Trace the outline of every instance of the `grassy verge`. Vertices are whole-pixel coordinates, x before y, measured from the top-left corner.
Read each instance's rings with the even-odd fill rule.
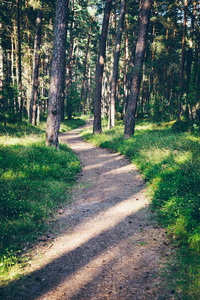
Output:
[[[42,123],[37,127],[32,126],[25,122],[20,125],[7,125],[6,129],[0,124],[0,229],[0,278],[2,282],[11,278],[17,274],[22,262],[20,255],[22,249],[33,242],[45,229],[50,213],[56,208],[69,198],[69,191],[81,167],[78,159],[72,151],[65,145],[61,143],[59,151],[51,147],[46,147],[44,143],[45,131],[46,124]],[[68,131],[86,123],[82,120],[76,119],[69,121],[65,121],[61,126],[61,131]]]
[[[94,135],[89,131],[82,132],[84,139],[99,146],[112,149],[131,158],[132,162],[136,164],[142,172],[144,178],[148,183],[153,206],[157,213],[158,218],[161,224],[167,227],[169,235],[179,252],[176,270],[175,272],[178,283],[183,294],[181,299],[200,299],[200,137],[192,135],[189,133],[174,133],[171,128],[172,124],[168,123],[157,126],[146,122],[136,126],[135,136],[127,140],[123,140],[123,126],[119,124],[113,129],[109,131],[105,130],[102,135]],[[174,272],[173,267],[170,271]]]

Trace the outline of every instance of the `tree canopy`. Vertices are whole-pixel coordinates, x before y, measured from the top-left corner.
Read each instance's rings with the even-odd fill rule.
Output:
[[[164,1],[153,1],[150,20],[145,43],[144,56],[141,69],[141,82],[137,99],[137,108],[135,112],[136,118],[147,117],[157,121],[183,118],[191,122],[199,122],[199,106],[200,94],[199,90],[200,78],[200,35],[199,2],[190,0],[178,1],[168,0]],[[53,32],[55,17],[56,1],[34,0],[6,0],[0,2],[0,81],[0,119],[6,126],[7,122],[19,122],[23,117],[28,118],[35,125],[47,117],[53,47]],[[106,1],[96,1],[74,0],[69,2],[67,17],[67,36],[65,44],[65,75],[64,90],[60,99],[61,111],[61,121],[66,117],[70,118],[80,114],[94,113],[97,89],[95,79],[98,68],[98,55]],[[125,120],[131,93],[131,84],[136,71],[136,55],[135,51],[140,31],[140,24],[142,12],[142,7],[145,1],[126,1],[125,16],[121,30],[122,35],[120,40],[121,48],[116,75],[116,84],[112,84],[116,88],[112,91],[111,83],[114,63],[114,56],[116,44],[118,25],[120,21],[120,11],[121,1],[117,0],[112,3],[106,38],[104,69],[102,75],[102,85],[100,93],[100,114],[99,118],[109,116],[111,111],[114,116]],[[41,37],[38,41],[38,47],[34,46],[38,30],[38,11],[42,12],[41,31]],[[34,75],[38,72],[37,85],[33,102]],[[36,65],[34,61],[37,53],[38,60],[38,71],[34,69]],[[32,115],[32,110],[34,114],[34,122]],[[111,101],[112,96],[115,100]]]

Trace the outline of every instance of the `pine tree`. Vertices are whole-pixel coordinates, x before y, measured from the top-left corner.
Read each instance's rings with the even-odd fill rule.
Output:
[[[64,0],[57,0],[56,7],[56,13],[54,29],[54,40],[52,62],[51,73],[51,77],[49,97],[49,101],[47,121],[46,138],[45,143],[49,146],[53,146],[57,148],[59,147],[58,137],[60,125],[60,104],[63,91],[64,93],[65,79],[65,50],[66,44],[67,22],[67,17],[68,1]]]

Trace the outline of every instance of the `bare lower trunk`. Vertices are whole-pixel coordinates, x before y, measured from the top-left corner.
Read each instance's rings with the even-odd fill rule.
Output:
[[[110,110],[110,116],[109,120],[110,120],[108,128],[110,129],[111,128],[115,126],[115,112],[116,92],[118,75],[118,69],[120,53],[121,44],[121,40],[123,29],[125,13],[125,0],[121,0],[120,18],[119,19],[117,36],[115,49],[114,56],[114,60],[112,76],[111,83],[111,91]]]
[[[2,112],[4,123],[4,127],[6,127],[5,111],[4,104],[3,88],[4,82],[3,64],[3,49],[0,43],[0,108]],[[1,29],[1,25],[0,23],[0,27]]]
[[[87,42],[87,44],[86,49],[84,62],[83,65],[83,74],[81,88],[81,100],[82,102],[85,92],[86,76],[86,70],[87,60],[89,47],[90,41],[91,27],[91,25],[88,33]],[[86,102],[86,99],[84,99],[84,102]]]
[[[33,69],[33,77],[32,94],[30,103],[29,114],[29,123],[33,124],[31,125],[36,125],[36,112],[37,98],[37,94],[39,83],[39,77],[38,79],[39,73],[40,55],[41,35],[42,15],[42,10],[40,9],[38,9],[36,21],[36,31],[34,47]]]
[[[19,78],[18,63],[18,52],[17,37],[17,30],[15,18],[15,15],[13,16],[14,20],[14,41],[15,57],[15,63],[16,73],[17,87],[18,87],[19,82]]]
[[[186,73],[186,92],[188,97],[190,86],[191,70],[193,58],[193,48],[194,30],[194,26],[196,14],[196,8],[197,4],[196,1],[197,0],[193,1],[193,6],[191,22],[190,35],[189,43],[189,47],[187,55]],[[188,119],[189,117],[189,107],[188,98],[187,96],[187,103],[188,113]]]
[[[189,0],[185,0],[184,9],[184,16],[183,27],[182,44],[181,61],[180,81],[180,89],[178,99],[178,121],[182,120],[181,119],[181,109],[182,111],[181,105],[183,93],[183,80],[184,70],[185,52],[185,41],[186,33],[187,19],[188,1]]]
[[[103,72],[104,66],[104,62],[106,46],[106,42],[108,29],[110,13],[111,12],[112,0],[107,0],[106,2],[103,21],[101,37],[99,49],[98,59],[96,73],[96,84],[95,93],[94,114],[93,133],[100,133],[102,132],[101,121],[101,103],[102,83]]]
[[[70,43],[69,60],[69,78],[67,90],[68,94],[67,97],[67,111],[68,119],[71,120],[72,116],[72,100],[73,76],[73,56],[74,38],[73,34],[74,26],[74,0],[72,0],[72,6],[71,11],[72,9],[72,15],[70,31]]]
[[[18,67],[19,77],[18,88],[19,94],[18,98],[19,106],[20,111],[19,112],[20,118],[22,121],[23,111],[23,105],[22,88],[22,79],[21,62],[21,37],[20,24],[21,20],[20,9],[21,0],[17,0],[17,20],[18,38]]]
[[[131,85],[131,89],[128,103],[125,123],[124,138],[129,137],[134,134],[135,122],[135,117],[137,105],[137,103],[140,87],[142,76],[142,72],[145,50],[146,42],[150,18],[150,14],[152,2],[152,0],[144,0],[142,5],[141,16],[140,15],[139,29],[138,38],[136,46],[135,57],[134,62],[133,75]]]
[[[125,25],[125,33],[124,50],[124,68],[123,85],[124,94],[123,97],[124,97],[123,104],[123,120],[125,121],[126,110],[127,102],[128,91],[127,82],[128,64],[128,57],[129,53],[128,44],[128,36],[127,32],[128,26],[128,20],[126,20]]]
[[[60,125],[60,106],[61,96],[64,90],[65,76],[65,53],[66,43],[67,21],[67,17],[68,1],[64,0],[57,0],[56,9],[56,16],[54,32],[54,40],[52,61],[51,76],[48,111],[47,122],[46,137],[45,141],[46,145],[53,146],[57,148],[59,147],[58,137]]]

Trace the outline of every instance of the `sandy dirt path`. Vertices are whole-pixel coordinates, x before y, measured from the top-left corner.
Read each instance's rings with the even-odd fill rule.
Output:
[[[61,142],[67,143],[80,158],[83,168],[76,185],[72,191],[73,203],[60,210],[57,218],[57,222],[60,233],[44,253],[42,260],[42,266],[35,271],[25,298],[30,299],[96,299],[129,299],[133,300],[140,299],[159,299],[157,285],[160,280],[158,273],[161,267],[160,263],[169,251],[169,246],[167,246],[165,230],[157,226],[147,198],[145,194],[145,184],[135,166],[126,158],[110,151],[96,147],[83,141],[79,135],[81,128],[62,134],[60,138]],[[171,299],[170,294],[164,299]]]

